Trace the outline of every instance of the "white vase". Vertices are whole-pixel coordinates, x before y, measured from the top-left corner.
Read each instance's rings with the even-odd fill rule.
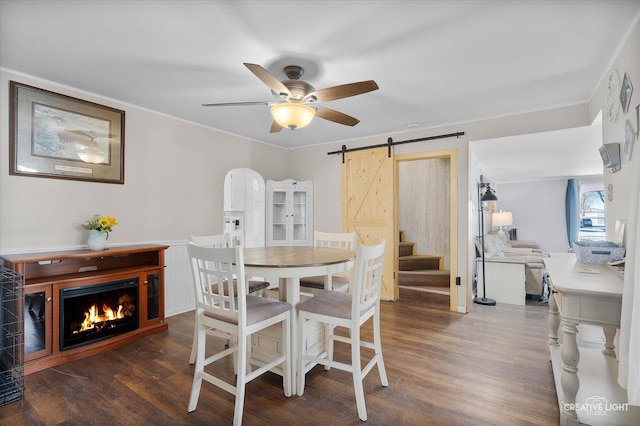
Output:
[[[107,233],[102,233],[97,230],[89,230],[89,236],[87,242],[88,248],[94,251],[101,251],[106,249],[107,243]]]

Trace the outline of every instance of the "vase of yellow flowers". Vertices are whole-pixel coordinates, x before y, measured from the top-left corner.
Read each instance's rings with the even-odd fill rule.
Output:
[[[106,216],[94,215],[93,218],[81,226],[85,229],[89,231],[89,237],[87,241],[88,248],[94,251],[102,251],[106,248],[108,236],[112,229],[117,223],[116,218],[112,216]]]

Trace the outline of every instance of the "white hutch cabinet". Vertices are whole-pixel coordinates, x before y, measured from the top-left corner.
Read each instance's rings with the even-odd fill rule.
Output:
[[[281,181],[267,180],[266,185],[267,198],[266,203],[266,221],[267,245],[313,245],[313,181],[298,181],[291,179]]]

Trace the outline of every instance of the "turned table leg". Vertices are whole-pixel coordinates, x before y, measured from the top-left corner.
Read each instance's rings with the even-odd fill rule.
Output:
[[[611,356],[615,357],[615,349],[614,340],[616,332],[616,328],[607,327],[603,327],[605,338],[605,347],[602,351],[604,355]]]
[[[548,318],[549,338],[547,343],[551,346],[558,346],[559,344],[558,333],[560,321],[556,298],[557,293],[553,290],[550,290],[550,296],[548,302],[549,313]]]
[[[563,341],[561,347],[561,356],[563,363],[562,367],[561,382],[564,397],[561,409],[561,425],[577,425],[578,421],[575,406],[576,397],[579,387],[578,369],[579,355],[579,351],[576,338],[578,332],[577,327],[579,322],[574,320],[564,319],[563,332]]]

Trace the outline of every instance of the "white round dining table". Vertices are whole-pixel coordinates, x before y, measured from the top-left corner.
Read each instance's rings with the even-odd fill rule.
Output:
[[[298,330],[296,305],[300,300],[300,279],[304,277],[317,276],[325,276],[325,289],[331,289],[331,275],[349,270],[353,267],[356,255],[354,251],[338,248],[306,246],[270,246],[266,247],[243,248],[245,271],[246,276],[264,277],[268,280],[279,280],[279,299],[291,304],[293,308],[290,340],[292,349],[291,376],[293,380],[293,393],[295,394],[296,373],[295,369],[298,349]]]

